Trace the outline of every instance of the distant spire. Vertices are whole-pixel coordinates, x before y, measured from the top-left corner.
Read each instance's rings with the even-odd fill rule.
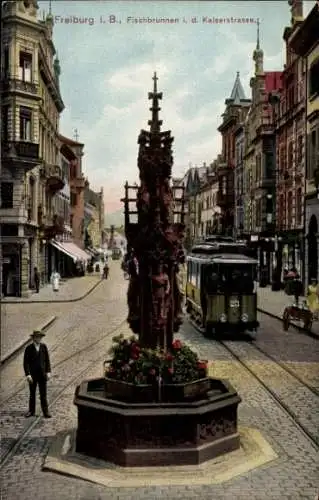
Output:
[[[49,0],[49,15],[52,15],[52,5],[51,0]]]
[[[158,104],[158,101],[162,99],[162,93],[157,91],[157,83],[158,79],[156,73],[157,72],[154,72],[153,81],[154,81],[153,92],[148,93],[148,98],[153,100],[151,109],[149,110],[152,111],[152,119],[148,121],[148,125],[150,125],[150,132],[152,133],[156,133],[160,132],[160,128],[162,124],[162,120],[159,120],[159,112],[161,109]]]
[[[78,132],[78,130],[76,127],[74,130],[74,138],[77,143],[79,138]]]
[[[263,60],[264,54],[261,48],[260,47],[260,23],[258,18],[257,23],[257,37],[256,48],[254,51],[253,55],[253,59],[255,62],[255,75],[262,73],[263,73]]]

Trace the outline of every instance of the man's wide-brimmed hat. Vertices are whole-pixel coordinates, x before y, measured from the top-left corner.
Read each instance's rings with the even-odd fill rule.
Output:
[[[45,335],[45,333],[43,331],[39,330],[34,330],[31,335],[31,337],[39,336],[44,337]]]

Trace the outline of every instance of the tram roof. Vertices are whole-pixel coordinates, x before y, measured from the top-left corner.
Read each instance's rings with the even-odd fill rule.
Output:
[[[187,257],[187,260],[194,260],[199,262],[208,261],[209,263],[224,264],[258,264],[258,261],[255,259],[247,256],[243,254],[229,253],[220,253],[218,254],[193,254]]]
[[[191,254],[210,254],[223,253],[244,254],[248,255],[251,251],[244,242],[240,242],[230,241],[228,242],[206,242],[199,244],[195,245],[191,250]]]

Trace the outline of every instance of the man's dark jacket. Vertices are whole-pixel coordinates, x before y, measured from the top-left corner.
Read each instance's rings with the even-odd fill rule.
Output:
[[[23,363],[25,374],[26,376],[31,375],[33,379],[41,378],[46,376],[46,374],[51,372],[50,361],[49,357],[48,350],[45,344],[40,343],[39,353],[33,343],[32,343],[26,347],[24,355],[24,363]]]

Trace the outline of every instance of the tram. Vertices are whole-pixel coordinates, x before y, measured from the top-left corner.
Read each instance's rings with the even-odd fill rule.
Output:
[[[216,335],[228,332],[234,332],[242,333],[246,331],[257,331],[259,324],[257,320],[257,294],[255,288],[255,283],[258,261],[251,257],[251,250],[243,243],[232,241],[218,241],[212,242],[206,241],[193,247],[187,258],[186,297],[186,310],[190,317],[202,328],[204,335]]]

